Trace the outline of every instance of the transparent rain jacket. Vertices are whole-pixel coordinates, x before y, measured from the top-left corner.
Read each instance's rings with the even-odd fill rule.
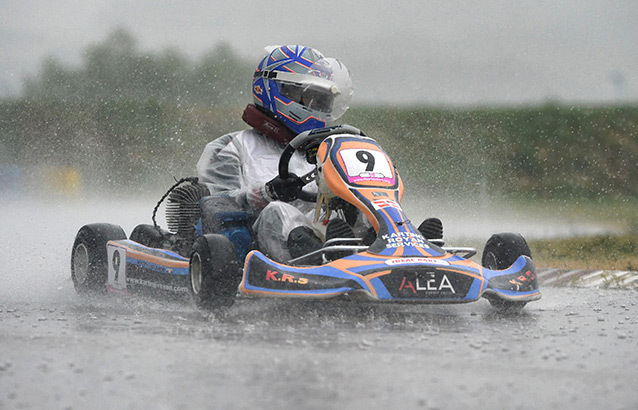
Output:
[[[207,144],[197,164],[197,170],[200,181],[208,186],[212,195],[221,194],[230,196],[245,210],[251,212],[258,212],[266,206],[272,200],[265,195],[263,190],[264,184],[277,176],[279,159],[284,147],[271,139],[255,130],[244,130],[225,135]],[[296,151],[290,162],[289,171],[300,176],[310,171],[315,167],[306,161],[302,153]],[[300,201],[294,201],[292,205],[303,210],[312,210],[314,205]],[[316,184],[312,183],[305,190],[316,191]]]
[[[266,136],[253,129],[227,134],[207,144],[197,164],[197,171],[200,182],[206,184],[212,195],[227,195],[234,199],[241,208],[254,215],[260,214],[253,227],[259,247],[271,257],[280,261],[284,261],[290,258],[286,244],[289,232],[297,226],[303,225],[312,226],[312,215],[315,204],[298,200],[288,204],[270,199],[264,192],[264,184],[277,176],[279,160],[284,147]],[[290,160],[289,171],[300,176],[309,172],[315,167],[306,161],[302,153],[296,151]],[[303,190],[317,191],[315,183],[311,183]],[[267,207],[266,212],[260,212]]]

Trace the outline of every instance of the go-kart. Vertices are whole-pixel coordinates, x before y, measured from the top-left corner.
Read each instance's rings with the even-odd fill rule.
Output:
[[[518,308],[541,297],[529,248],[524,238],[516,233],[494,234],[486,243],[480,264],[469,259],[477,253],[473,247],[445,247],[440,220],[428,217],[417,229],[401,209],[403,185],[398,172],[389,157],[377,142],[353,126],[341,125],[301,133],[288,144],[280,158],[278,174],[283,178],[290,176],[288,165],[295,150],[304,150],[307,161],[316,165],[315,170],[301,177],[304,185],[316,180],[318,188],[316,194],[300,189],[299,198],[316,203],[316,222],[332,224],[332,218],[341,221],[341,226],[328,236],[321,247],[282,263],[267,257],[254,242],[251,230],[251,217],[227,197],[212,197],[205,186],[193,178],[181,179],[167,191],[153,211],[153,225],[138,225],[128,239],[121,227],[105,223],[85,225],[79,230],[73,246],[71,263],[73,284],[78,292],[152,293],[161,295],[190,296],[197,306],[208,311],[230,307],[238,295],[311,299],[331,298],[373,302],[431,303],[458,303],[475,301],[482,297],[498,308]],[[353,212],[363,214],[370,227],[365,237],[355,237],[350,228]],[[167,230],[160,228],[156,221],[156,212],[165,199]]]

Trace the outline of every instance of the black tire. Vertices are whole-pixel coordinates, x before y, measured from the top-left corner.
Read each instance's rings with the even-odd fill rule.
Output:
[[[513,233],[499,233],[491,236],[485,245],[482,257],[482,266],[492,270],[503,270],[509,268],[522,254],[531,258],[531,252],[526,241],[521,235]],[[516,310],[525,306],[527,302],[506,301],[495,297],[488,297],[489,302],[495,307],[506,310]]]
[[[164,239],[163,233],[157,228],[153,225],[142,224],[135,227],[131,234],[129,239],[133,241],[141,244],[151,248],[161,248],[162,243]]]
[[[493,270],[501,270],[509,268],[522,254],[531,258],[531,252],[526,241],[521,235],[512,233],[499,233],[491,236],[485,246],[482,257],[482,265]]]
[[[71,277],[75,288],[78,293],[86,293],[105,292],[108,275],[107,252],[107,242],[111,240],[119,240],[126,239],[126,235],[120,226],[100,223],[98,224],[92,224],[83,226],[78,232],[73,245],[71,259]]]
[[[234,246],[226,236],[218,234],[208,234],[199,237],[195,242],[191,252],[189,273],[190,281],[189,289],[195,304],[201,309],[209,311],[218,311],[230,307],[234,302],[241,278],[241,267],[238,262]]]

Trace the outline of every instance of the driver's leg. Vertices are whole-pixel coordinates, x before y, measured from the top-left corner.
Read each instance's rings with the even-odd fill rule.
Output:
[[[312,220],[298,209],[290,204],[278,201],[275,201],[268,204],[261,212],[259,216],[253,225],[253,229],[260,250],[273,259],[280,262],[286,262],[291,259],[291,255],[287,245],[288,238],[293,229],[301,226],[305,226],[312,230]],[[322,242],[317,238],[319,247]]]

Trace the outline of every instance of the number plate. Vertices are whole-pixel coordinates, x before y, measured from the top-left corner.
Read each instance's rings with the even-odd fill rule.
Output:
[[[109,290],[122,292],[126,290],[126,249],[109,242],[107,248],[108,274],[108,286]]]
[[[359,183],[369,181],[381,181],[390,184],[394,184],[392,169],[387,157],[383,152],[374,150],[357,148],[353,149],[344,149],[339,152],[343,160],[349,183]]]

